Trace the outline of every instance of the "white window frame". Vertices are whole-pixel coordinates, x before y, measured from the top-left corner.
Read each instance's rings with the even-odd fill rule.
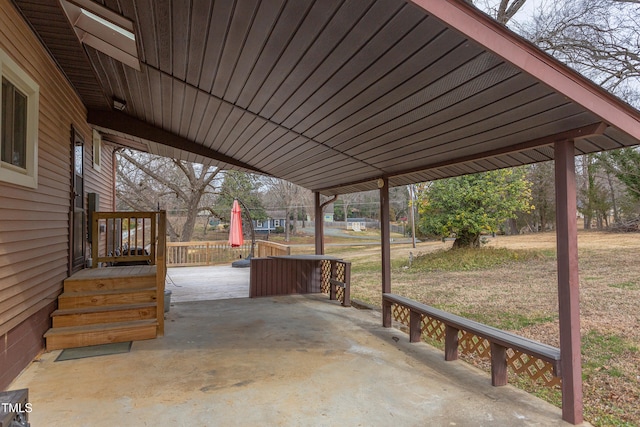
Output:
[[[0,161],[0,181],[31,188],[37,188],[38,180],[38,135],[39,113],[39,85],[30,77],[0,48],[0,79],[4,78],[8,81],[27,97],[26,156],[25,169],[8,163]],[[2,94],[0,85],[0,100]]]

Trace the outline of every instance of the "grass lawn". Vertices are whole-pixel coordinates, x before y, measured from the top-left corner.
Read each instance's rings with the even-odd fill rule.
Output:
[[[392,292],[436,307],[555,346],[559,346],[555,237],[554,232],[517,236],[499,236],[492,240],[480,251],[447,251],[452,242],[421,242],[415,250],[409,245],[392,245]],[[585,419],[596,426],[639,426],[640,422],[640,266],[637,255],[640,251],[640,234],[618,234],[598,232],[579,232],[579,248],[581,303],[581,318]],[[346,247],[328,245],[327,254],[341,256],[352,262],[352,298],[380,307],[380,246],[363,245]],[[522,383],[518,385],[556,404],[559,400],[559,393]],[[409,252],[413,253],[413,262],[409,265]]]

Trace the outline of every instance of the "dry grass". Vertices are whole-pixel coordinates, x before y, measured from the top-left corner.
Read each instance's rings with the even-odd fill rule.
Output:
[[[580,232],[579,239],[581,305],[581,331],[582,335],[585,418],[596,426],[627,426],[640,425],[640,312],[638,308],[640,300],[640,235],[593,232]],[[409,245],[393,245],[392,287],[394,292],[437,307],[553,345],[559,346],[557,287],[554,233],[543,233],[520,236],[500,236],[489,241],[488,246],[531,251],[538,255],[523,260],[517,259],[487,268],[469,271],[429,271],[407,266],[410,252],[417,256],[421,253],[447,249],[452,243],[432,242],[420,243],[415,250]],[[352,297],[380,306],[380,281],[379,246],[362,246],[358,248],[329,247],[327,253],[344,256],[352,262]],[[554,401],[558,396],[550,396],[547,400]]]

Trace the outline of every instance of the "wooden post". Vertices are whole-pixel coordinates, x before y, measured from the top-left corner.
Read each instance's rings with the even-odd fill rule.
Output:
[[[157,230],[156,267],[157,308],[157,336],[164,336],[164,297],[166,270],[166,211],[160,211],[158,214]]]
[[[382,304],[383,326],[383,327],[390,328],[392,325],[392,303],[387,301],[383,299]]]
[[[324,235],[323,211],[319,192],[314,192],[315,208],[315,253],[318,255],[324,255]]]
[[[344,261],[344,285],[345,283],[344,292],[344,297],[342,305],[346,307],[351,307],[350,286],[351,264],[351,262]]]
[[[490,342],[491,354],[491,366],[492,386],[503,386],[507,384],[508,380],[507,364],[506,353],[506,348],[500,345]]]
[[[380,189],[380,194],[381,212],[380,216],[381,226],[381,237],[382,259],[382,293],[391,293],[391,277],[390,244],[390,213],[389,192],[388,179],[385,178],[380,180],[380,185],[383,185]]]
[[[459,331],[458,329],[448,325],[445,325],[445,360],[450,361],[457,360],[458,358],[459,335]]]
[[[409,333],[410,337],[410,342],[421,342],[421,323],[422,317],[421,313],[410,309],[410,329]]]
[[[577,233],[577,211],[574,145],[573,141],[556,142],[554,147],[555,158],[556,210],[559,317],[562,383],[562,419],[575,425],[583,422],[583,395],[582,386],[579,296]]]
[[[158,241],[159,236],[158,235],[157,218],[155,213],[151,213],[150,220],[151,218],[151,232],[150,243],[151,241],[150,250],[151,264],[156,264],[157,260],[156,259],[156,246],[154,243]],[[144,247],[146,242],[143,241],[142,246]],[[145,222],[143,218],[143,230]]]
[[[99,218],[94,211],[92,216],[91,214],[92,221],[91,225],[92,229],[91,253],[92,261],[92,268],[96,268],[98,266],[99,246],[100,239],[99,234]]]
[[[387,178],[380,178],[378,182],[380,194],[380,217],[381,239],[381,245],[382,289],[382,293],[391,293],[391,267],[390,244],[390,215],[389,192],[389,183]],[[383,305],[383,325],[387,316],[391,320],[391,305],[387,306]],[[389,310],[388,314],[385,310]]]

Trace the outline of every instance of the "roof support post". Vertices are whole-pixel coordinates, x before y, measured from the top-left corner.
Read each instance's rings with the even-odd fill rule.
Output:
[[[321,203],[321,196],[319,192],[314,192],[315,224],[315,255],[324,255],[324,235],[323,206]]]
[[[382,268],[382,293],[391,293],[391,271],[390,248],[390,215],[389,192],[389,182],[387,178],[383,178],[378,181],[380,190],[380,204],[381,252],[382,260],[381,264]]]
[[[561,361],[562,393],[562,419],[575,425],[583,422],[583,399],[582,384],[579,297],[578,257],[577,234],[577,214],[575,163],[574,144],[573,140],[569,140],[554,143],[555,157],[556,214],[557,232],[558,293]]]

